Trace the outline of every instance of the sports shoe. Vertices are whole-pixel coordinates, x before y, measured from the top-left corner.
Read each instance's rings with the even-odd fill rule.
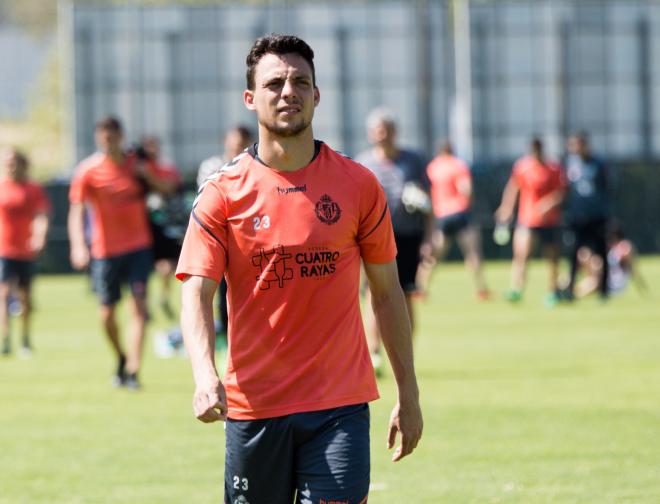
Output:
[[[111,377],[111,383],[113,387],[120,387],[125,385],[126,377],[125,367],[126,363],[126,358],[122,353],[118,360],[118,364],[116,374]]]
[[[6,356],[11,354],[11,346],[9,337],[7,337],[3,339],[2,348],[2,355]]]
[[[23,314],[23,306],[21,302],[18,298],[11,296],[8,302],[8,311],[11,316],[17,317]]]
[[[21,346],[19,353],[20,356],[25,359],[31,358],[33,355],[33,351],[30,345],[29,344],[25,344]]]
[[[547,308],[552,308],[558,304],[560,300],[560,296],[558,292],[555,291],[547,293],[544,299],[544,306]]]
[[[477,291],[476,294],[477,299],[481,301],[486,301],[490,299],[491,297],[491,292],[486,288],[482,288]]]
[[[139,382],[137,375],[137,373],[131,373],[127,374],[124,381],[124,385],[127,389],[132,390],[138,390],[141,388],[141,384]]]
[[[506,291],[504,295],[505,300],[506,300],[512,303],[517,303],[521,301],[522,299],[522,292],[519,290],[515,289],[511,289],[507,291]]]

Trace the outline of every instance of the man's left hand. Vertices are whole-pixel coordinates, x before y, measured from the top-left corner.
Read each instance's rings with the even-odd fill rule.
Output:
[[[396,462],[408,455],[415,449],[421,437],[423,428],[423,421],[421,409],[418,400],[414,400],[403,403],[397,402],[390,416],[389,428],[387,445],[390,450],[394,445],[396,440],[397,432],[401,435],[400,443],[395,450],[392,458],[392,462]]]

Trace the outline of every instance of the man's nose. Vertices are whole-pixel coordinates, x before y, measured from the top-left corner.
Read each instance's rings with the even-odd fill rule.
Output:
[[[292,80],[288,79],[287,78],[284,82],[282,90],[282,96],[285,97],[292,97],[296,95],[295,87]]]

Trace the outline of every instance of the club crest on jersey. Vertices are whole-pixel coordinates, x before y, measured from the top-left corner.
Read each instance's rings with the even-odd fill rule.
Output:
[[[341,210],[338,204],[332,200],[330,196],[324,193],[316,204],[315,209],[316,214],[319,220],[324,223],[330,225],[336,223],[341,216]]]

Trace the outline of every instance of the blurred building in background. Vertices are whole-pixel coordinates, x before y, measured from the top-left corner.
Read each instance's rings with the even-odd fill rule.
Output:
[[[556,0],[510,1],[418,0],[414,1],[272,2],[262,5],[224,4],[213,6],[98,6],[86,3],[65,8],[61,26],[70,39],[73,74],[69,87],[73,105],[74,157],[78,159],[92,149],[91,129],[96,117],[114,112],[124,119],[131,137],[153,132],[164,138],[167,152],[182,166],[191,169],[204,157],[216,151],[219,135],[233,123],[253,120],[242,104],[245,53],[256,36],[272,32],[296,33],[309,42],[315,50],[322,97],[315,124],[315,135],[350,155],[365,148],[364,117],[370,108],[385,103],[398,114],[404,143],[430,151],[439,138],[461,133],[454,123],[467,121],[472,137],[463,154],[478,164],[508,162],[518,157],[533,132],[544,136],[551,153],[560,154],[566,133],[580,128],[590,131],[595,149],[612,160],[637,160],[660,156],[660,29],[660,2],[627,0]],[[461,88],[454,77],[461,73],[469,78],[468,106],[460,108]],[[458,24],[457,12],[467,5],[468,23]],[[468,53],[459,47],[467,29]],[[467,110],[470,118],[458,117]]]
[[[0,54],[4,55],[0,59],[0,118],[15,120],[23,118],[28,114],[30,95],[35,92],[33,84],[38,78],[46,61],[54,36],[35,36],[23,28],[11,24],[0,18]]]

